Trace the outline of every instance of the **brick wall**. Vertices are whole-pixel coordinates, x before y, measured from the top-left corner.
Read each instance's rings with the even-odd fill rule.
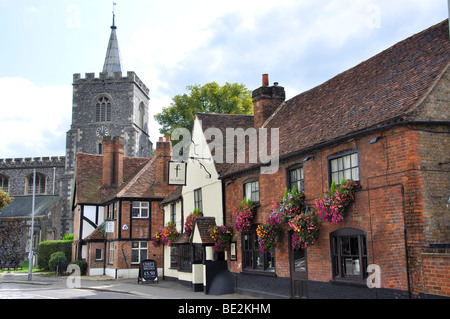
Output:
[[[162,216],[163,214],[159,206],[160,201],[151,201],[151,220],[147,218],[140,219],[138,218],[132,218],[131,213],[132,202],[125,200],[121,202],[121,218],[116,220],[116,225],[114,233],[107,234],[107,241],[115,243],[114,260],[114,264],[107,264],[107,267],[117,269],[139,268],[137,264],[131,264],[132,244],[133,241],[143,241],[147,242],[148,252],[148,259],[154,259],[157,263],[158,267],[162,267],[163,257],[162,247],[153,247],[150,239],[162,224]],[[109,254],[109,246],[108,248],[107,255]]]
[[[408,291],[407,260],[411,271],[410,288],[413,293],[421,293],[424,274],[420,266],[422,248],[426,243],[424,233],[433,236],[433,228],[424,224],[426,214],[434,213],[422,205],[424,199],[423,165],[418,150],[420,145],[424,146],[424,132],[404,126],[397,126],[383,132],[375,133],[332,146],[287,162],[282,162],[278,173],[271,175],[258,175],[259,171],[249,174],[236,177],[233,182],[226,187],[227,224],[234,225],[233,210],[237,208],[243,197],[243,182],[252,177],[259,177],[260,187],[260,204],[254,223],[264,223],[272,210],[272,200],[282,199],[286,184],[286,169],[295,164],[303,164],[305,183],[306,203],[314,209],[314,198],[320,195],[329,185],[328,166],[328,157],[338,152],[353,149],[358,149],[361,186],[357,189],[354,202],[348,207],[344,221],[337,225],[324,222],[316,244],[307,250],[308,279],[317,282],[329,282],[332,278],[330,247],[330,233],[338,229],[349,227],[360,229],[366,233],[368,244],[368,262],[381,266],[381,284],[383,288],[401,291]],[[288,258],[289,254],[287,232],[287,227],[276,248],[276,274],[280,277],[290,277]],[[242,271],[242,261],[239,232],[235,237],[238,244],[237,261],[229,263],[230,272],[238,272]],[[440,229],[436,233],[443,241],[448,235],[448,231]],[[431,223],[437,225],[447,216],[438,214]],[[442,183],[434,187],[441,187],[440,194],[444,195],[448,189]],[[431,195],[434,183],[425,182]],[[374,144],[369,144],[374,137],[382,137]],[[306,156],[313,157],[308,162],[302,162]],[[425,176],[426,180],[433,180],[433,177]],[[436,144],[441,139],[434,137]],[[433,145],[441,150],[443,146]]]
[[[423,259],[423,263],[424,285],[426,289],[425,293],[434,295],[438,295],[450,297],[450,252],[448,251],[445,253],[434,253],[436,252],[425,253],[422,255]]]

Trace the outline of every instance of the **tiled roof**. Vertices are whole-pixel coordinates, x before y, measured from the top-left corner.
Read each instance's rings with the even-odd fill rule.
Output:
[[[208,232],[209,228],[216,225],[214,217],[197,217],[195,220],[194,230],[194,234],[196,227],[198,230],[201,238],[202,244],[214,244],[214,241]]]
[[[298,95],[282,104],[265,123],[266,128],[279,128],[279,153],[280,157],[298,152],[359,132],[393,122],[414,120],[412,112],[417,108],[443,74],[449,68],[450,56],[450,48],[448,19],[394,45],[386,50],[314,88]],[[254,166],[254,164],[236,164],[228,166],[223,175],[231,174]]]
[[[299,95],[288,101],[277,110],[275,115],[266,123],[266,128],[280,128],[280,156],[328,141],[391,121],[400,120],[408,114],[423,98],[440,77],[450,61],[450,49],[448,19],[446,21],[428,29],[397,44],[366,61],[340,74],[319,86]]]
[[[11,204],[5,207],[0,213],[0,218],[32,217],[32,196],[16,196]],[[61,197],[57,196],[45,195],[35,195],[35,204],[34,213],[35,217],[44,216],[50,212],[61,200]]]
[[[173,202],[177,201],[182,198],[182,186],[176,186],[174,189],[161,203],[162,206],[169,204]]]
[[[82,153],[77,153],[77,157],[76,161],[77,165],[76,174],[76,192],[77,202],[80,204],[101,204],[103,201],[101,194],[103,158],[101,155],[94,155]],[[147,158],[124,157],[123,174],[124,181],[126,181],[136,175],[143,166],[151,160]]]
[[[191,233],[189,237],[186,237],[186,234],[183,234],[176,239],[172,244],[180,244],[193,243],[194,235],[197,229],[199,233],[201,241],[201,244],[208,244],[206,245],[214,244],[214,240],[211,237],[208,231],[211,226],[216,226],[215,217],[202,217],[204,216],[195,218],[193,231]],[[200,243],[194,242],[198,245]]]
[[[115,191],[111,193],[105,201],[107,201],[117,197],[118,198],[160,198],[161,196],[156,194],[154,186],[156,181],[155,174],[155,164],[156,156],[154,156],[141,168],[136,171],[118,187]]]

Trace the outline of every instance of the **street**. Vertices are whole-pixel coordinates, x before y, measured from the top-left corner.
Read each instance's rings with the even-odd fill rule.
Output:
[[[79,277],[53,276],[47,277],[43,276],[33,275],[31,281],[27,280],[27,273],[0,273],[0,299],[116,299],[159,299],[239,299],[247,299],[247,297],[238,294],[220,295],[208,295],[201,292],[193,292],[191,288],[180,284],[175,281],[160,280],[155,283],[137,283],[137,279],[113,279],[107,276],[83,276]]]
[[[46,286],[42,285],[5,283],[7,284],[0,284],[0,299],[148,299],[148,297],[129,294],[125,293],[116,293],[107,291],[95,290],[81,288],[77,289],[65,288],[55,284]]]

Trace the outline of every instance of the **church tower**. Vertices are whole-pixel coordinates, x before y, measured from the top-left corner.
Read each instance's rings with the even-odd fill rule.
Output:
[[[133,71],[123,74],[123,67],[120,54],[115,22],[115,17],[113,13],[113,22],[102,72],[96,78],[95,73],[86,73],[83,78],[79,73],[73,75],[73,96],[72,119],[71,127],[66,136],[66,148],[65,177],[62,182],[63,195],[68,199],[64,210],[67,214],[67,218],[71,219],[70,201],[73,178],[75,171],[75,160],[77,152],[93,154],[102,154],[103,150],[102,140],[106,136],[120,136],[125,140],[124,156],[137,157],[152,157],[152,143],[150,142],[148,125],[149,121],[149,90]],[[68,227],[67,232],[71,232],[72,228]]]

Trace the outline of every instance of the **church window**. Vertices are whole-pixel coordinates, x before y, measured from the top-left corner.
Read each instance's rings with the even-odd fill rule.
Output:
[[[36,179],[34,184],[35,186],[35,193],[38,194],[45,194],[46,190],[46,177],[45,175],[40,173],[36,173]],[[33,194],[33,174],[31,174],[27,176],[26,181],[26,194],[30,195]]]
[[[98,98],[96,102],[95,115],[96,122],[107,122],[111,121],[111,102],[109,98],[105,96],[102,96]]]
[[[141,101],[139,108],[139,126],[143,131],[144,129],[144,125],[145,111],[145,107],[143,103]]]
[[[0,189],[4,191],[5,192],[9,192],[9,179],[8,177],[4,175],[0,175]]]

